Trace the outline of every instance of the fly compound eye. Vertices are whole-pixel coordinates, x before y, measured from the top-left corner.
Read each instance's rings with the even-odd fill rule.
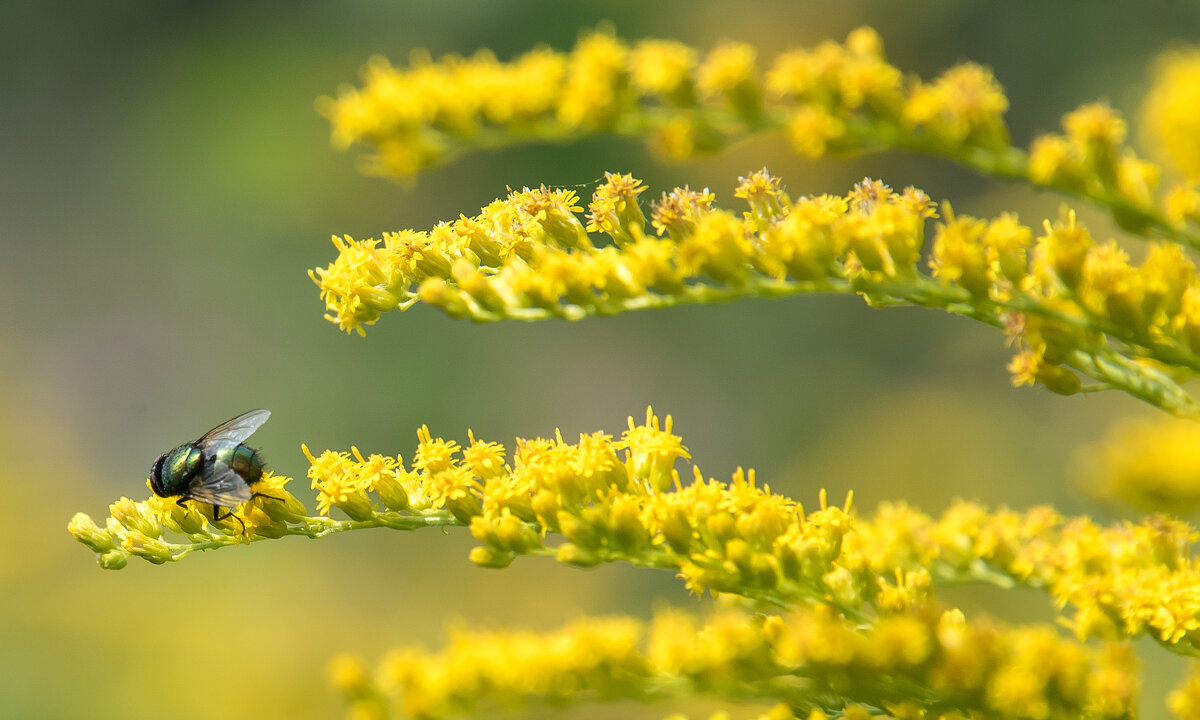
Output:
[[[166,453],[159,455],[152,465],[150,477],[151,484],[151,488],[155,493],[161,497],[165,497],[162,481],[162,470],[166,455]]]

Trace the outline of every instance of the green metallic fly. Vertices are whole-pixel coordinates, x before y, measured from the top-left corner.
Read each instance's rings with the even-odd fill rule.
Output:
[[[150,483],[154,493],[163,498],[180,496],[176,504],[186,508],[184,501],[192,500],[210,504],[214,507],[214,521],[220,521],[231,515],[230,510],[256,497],[272,497],[252,491],[252,486],[263,477],[264,462],[259,452],[243,443],[270,417],[270,410],[258,409],[242,414],[214,428],[195,441],[177,447],[159,456],[152,465]],[[226,508],[226,515],[219,518],[217,508]]]

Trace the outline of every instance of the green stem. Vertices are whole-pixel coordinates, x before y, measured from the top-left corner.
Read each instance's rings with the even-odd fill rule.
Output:
[[[1108,337],[1118,342],[1132,354],[1200,373],[1200,358],[1172,340],[1148,339],[1085,311],[1071,314],[1018,290],[1011,299],[1001,302],[971,295],[968,291],[915,273],[907,277],[877,281],[865,275],[851,280],[790,281],[751,275],[739,286],[693,284],[674,294],[650,292],[631,298],[601,298],[588,306],[568,303],[494,311],[486,309],[466,296],[468,316],[479,323],[506,320],[534,321],[557,318],[575,321],[594,315],[613,315],[634,310],[659,309],[685,305],[726,303],[749,297],[771,298],[819,294],[844,295],[857,293],[869,298],[874,306],[893,305],[914,305],[939,309],[999,328],[1005,328],[1005,314],[1012,312],[1044,317],[1079,332],[1079,336],[1100,336],[1100,342],[1092,342],[1066,353],[1065,364],[1100,382],[1183,417],[1200,417],[1200,407],[1169,375],[1134,361],[1106,343]]]
[[[382,527],[406,531],[411,531],[426,527],[460,526],[464,525],[447,511],[441,510],[422,515],[412,515],[393,512],[382,512],[367,520],[338,520],[324,516],[306,517],[294,524],[290,524],[279,531],[280,536],[302,536],[315,539],[331,534],[353,530]],[[234,535],[212,535],[207,539],[184,544],[171,543],[173,560],[177,560],[195,552],[235,545],[245,544],[278,538],[264,535],[253,535],[249,537]]]

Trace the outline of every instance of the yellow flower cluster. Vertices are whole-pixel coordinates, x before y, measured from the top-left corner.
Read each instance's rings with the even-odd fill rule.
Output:
[[[1101,526],[1087,518],[1065,518],[1050,508],[1035,508],[1023,513],[1006,510],[990,511],[972,503],[958,503],[936,520],[903,505],[884,505],[872,519],[855,521],[854,532],[847,534],[839,563],[861,575],[856,561],[881,574],[920,568],[931,573],[935,581],[972,578],[1007,585],[1015,582],[1049,591],[1059,608],[1073,607],[1068,623],[1080,638],[1150,635],[1167,648],[1186,655],[1200,655],[1200,560],[1191,551],[1200,534],[1183,522],[1164,516],[1154,516],[1139,524],[1125,523],[1112,527]]]
[[[903,613],[930,600],[935,583],[973,581],[1044,588],[1061,608],[1072,607],[1069,623],[1081,638],[1151,635],[1169,648],[1182,653],[1200,653],[1200,563],[1190,552],[1198,534],[1186,524],[1158,516],[1143,523],[1104,527],[1084,518],[1066,518],[1045,507],[1020,513],[961,502],[936,519],[901,505],[886,505],[871,519],[854,518],[849,509],[821,505],[812,512],[756,483],[753,471],[738,470],[727,484],[706,478],[694,467],[692,481],[683,485],[673,464],[690,456],[681,439],[648,411],[646,423],[630,425],[618,441],[601,432],[581,436],[578,443],[567,443],[560,437],[519,441],[508,464],[504,446],[474,439],[465,448],[421,430],[412,470],[404,469],[402,459],[327,451],[313,460],[309,473],[320,493],[323,513],[336,506],[362,521],[404,513],[466,524],[481,545],[472,550],[471,560],[486,567],[505,567],[518,555],[555,556],[559,561],[584,567],[615,561],[674,570],[692,591],[740,595],[786,608],[821,601],[852,618]]]
[[[368,173],[402,178],[470,151],[537,140],[562,141],[602,132],[644,137],[664,155],[677,158],[716,151],[751,133],[782,130],[796,151],[807,156],[897,148],[938,155],[1000,177],[1022,178],[1110,206],[1119,222],[1137,233],[1152,231],[1200,246],[1200,187],[1195,184],[1200,133],[1197,129],[1196,54],[1176,54],[1166,59],[1144,113],[1167,155],[1178,158],[1192,180],[1157,196],[1160,167],[1139,158],[1125,142],[1126,123],[1106,104],[1087,104],[1063,116],[1063,133],[1038,136],[1027,153],[1011,145],[1004,117],[1009,101],[989,69],[972,63],[959,63],[928,83],[906,75],[887,62],[877,32],[862,26],[841,42],[787,50],[761,71],[754,46],[724,41],[705,54],[677,41],[650,39],[628,45],[604,30],[584,34],[570,53],[539,47],[505,64],[484,50],[469,58],[450,56],[434,61],[425,52],[415,52],[407,68],[395,68],[382,58],[373,58],[362,72],[362,85],[322,99],[318,108],[331,121],[333,143],[341,149],[357,144],[370,149],[361,166]]]
[[[256,496],[232,511],[221,510],[220,520],[216,520],[216,508],[193,501],[178,505],[175,498],[164,498],[152,493],[148,500],[137,502],[124,497],[110,505],[110,514],[102,528],[86,513],[77,513],[69,523],[68,530],[78,540],[97,554],[100,565],[107,569],[123,569],[132,555],[156,564],[177,560],[193,551],[292,534],[291,525],[305,517],[306,509],[284,486],[292,479],[266,471],[255,485]],[[164,530],[188,538],[188,543],[174,543],[164,536]]]
[[[311,459],[310,473],[323,514],[335,506],[359,521],[400,512],[436,517],[438,513],[453,515],[482,543],[471,552],[471,560],[486,567],[505,567],[521,554],[553,555],[563,562],[584,567],[621,559],[638,565],[676,569],[692,591],[732,592],[784,605],[808,599],[826,599],[855,614],[876,590],[873,581],[854,577],[833,565],[850,522],[845,509],[823,507],[807,515],[801,506],[756,485],[753,472],[738,471],[730,484],[704,479],[696,469],[694,481],[684,487],[673,463],[689,457],[668,416],[664,424],[648,410],[645,424],[630,423],[619,441],[601,432],[581,436],[578,443],[567,443],[560,437],[519,441],[508,466],[503,445],[474,440],[464,448],[420,430],[412,471],[398,458],[327,451]],[[566,541],[547,546],[547,532],[564,537]],[[917,584],[911,591],[918,596],[928,588]]]
[[[733,138],[761,127],[784,126],[799,151],[815,155],[829,148],[862,146],[865,126],[881,123],[908,131],[923,131],[943,146],[1004,148],[1008,135],[1002,117],[1008,102],[988,70],[969,64],[957,66],[932,83],[906,82],[902,72],[885,61],[881,39],[871,28],[853,30],[844,44],[826,42],[811,50],[797,48],[780,55],[765,72],[759,70],[755,48],[742,43],[723,42],[704,55],[677,41],[650,39],[628,45],[605,30],[584,34],[569,54],[538,48],[502,64],[487,50],[466,58],[452,55],[433,62],[425,52],[414,53],[407,68],[395,68],[382,58],[373,58],[362,71],[362,88],[344,89],[337,98],[322,98],[318,108],[331,122],[333,143],[341,149],[356,143],[372,149],[363,167],[370,175],[405,176],[473,147],[487,147],[526,138],[561,139],[599,131],[650,136],[653,144],[670,156],[681,157],[720,149]]]
[[[866,717],[869,710],[898,717],[1091,718],[1133,718],[1138,687],[1132,649],[1116,644],[1092,650],[1062,638],[1050,627],[1006,628],[983,622],[969,624],[958,610],[941,613],[922,608],[910,615],[885,618],[870,627],[855,626],[820,607],[777,616],[726,609],[701,620],[680,611],[661,612],[646,626],[628,618],[588,618],[548,633],[457,630],[440,653],[399,650],[384,659],[372,674],[359,659],[341,658],[331,667],[333,677],[361,717],[378,717],[396,709],[413,718],[439,718],[461,713],[487,714],[532,702],[563,703],[616,699],[659,700],[702,694],[780,704],[764,717],[825,717],[847,711],[848,716]]]
[[[1064,134],[1046,134],[1034,139],[1030,149],[1028,176],[1036,184],[1049,185],[1095,198],[1107,198],[1110,205],[1127,205],[1147,213],[1155,213],[1156,191],[1161,171],[1157,166],[1138,157],[1124,142],[1127,130],[1125,121],[1106,103],[1095,103],[1082,106],[1062,118]],[[1118,220],[1135,220],[1118,212]],[[1135,226],[1130,229],[1141,230]]]
[[[588,206],[586,227],[581,221],[579,200],[573,191],[543,188],[518,190],[482,209],[479,215],[438,225],[428,232],[385,233],[382,241],[333,238],[340,255],[329,267],[309,271],[330,311],[327,317],[344,329],[363,332],[384,311],[407,308],[418,299],[476,320],[566,318],[756,294],[774,295],[808,289],[850,292],[849,280],[867,284],[914,277],[924,237],[924,220],[935,213],[933,204],[918,190],[895,193],[880,183],[866,180],[847,197],[823,196],[791,201],[776,178],[763,171],[741,178],[736,195],[746,200],[753,211],[742,216],[712,207],[714,195],[678,187],[651,205],[651,223],[658,236],[649,232],[637,198],[646,188],[632,176],[608,173]],[[612,242],[599,247],[587,233],[606,233]]]
[[[503,471],[503,447],[493,443],[472,441],[471,447],[462,450],[456,442],[432,438],[426,426],[417,431],[419,442],[411,470],[406,469],[400,456],[392,457],[374,454],[365,459],[355,446],[350,453],[327,450],[315,458],[306,446],[301,446],[310,463],[308,475],[318,493],[318,511],[327,516],[334,506],[354,520],[371,520],[382,512],[418,514],[432,517],[449,514],[465,525],[480,511],[481,478],[490,478]],[[464,460],[461,464],[453,457],[462,451]]]
[[[1194,263],[1177,244],[1155,244],[1139,266],[1113,242],[1098,243],[1070,212],[1056,223],[1045,222],[1040,236],[1008,213],[988,221],[954,214],[947,204],[934,228],[929,275],[919,272],[927,219],[938,215],[936,205],[919,189],[896,192],[877,181],[865,180],[845,196],[822,195],[791,200],[777,178],[763,170],[740,179],[735,194],[750,206],[741,215],[715,207],[713,193],[678,187],[650,204],[649,226],[638,201],[646,186],[630,175],[608,174],[588,205],[586,218],[574,191],[544,188],[515,191],[470,216],[424,230],[384,234],[382,241],[333,238],[340,255],[329,266],[310,271],[334,323],[362,334],[384,311],[407,308],[419,299],[454,315],[485,321],[504,319],[578,318],[687,303],[720,302],[747,296],[772,297],[801,293],[858,293],[878,305],[908,303],[954,311],[1007,330],[1020,349],[1010,368],[1016,385],[1039,383],[1066,395],[1081,389],[1076,370],[1102,383],[1097,388],[1116,387],[1183,416],[1200,410],[1169,376],[1138,360],[1146,356],[1191,372],[1200,371],[1200,283]],[[605,233],[607,244],[588,233]]]

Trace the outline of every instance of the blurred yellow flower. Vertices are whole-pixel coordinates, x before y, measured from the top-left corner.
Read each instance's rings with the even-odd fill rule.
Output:
[[[680,105],[691,104],[694,100],[692,89],[691,75],[697,62],[697,52],[690,47],[676,41],[658,40],[647,40],[639,43],[633,48],[629,58],[631,81],[635,89],[644,94],[658,96]]]
[[[1006,146],[1010,137],[1002,117],[1008,108],[1008,99],[990,69],[973,63],[964,63],[949,69],[933,82],[920,85],[913,90],[904,107],[904,120],[914,126],[922,127],[939,140],[952,144],[968,142],[986,147],[998,148]]]
[[[1186,676],[1181,684],[1168,695],[1167,705],[1173,716],[1178,720],[1200,720],[1200,663],[1193,661],[1189,666]]]
[[[1200,180],[1200,49],[1190,48],[1166,53],[1159,58],[1154,71],[1151,87],[1144,99],[1141,109],[1142,124],[1148,140],[1162,162],[1172,166],[1190,180]]]
[[[1143,512],[1166,512],[1175,515],[1186,515],[1200,511],[1200,423],[1170,418],[1123,421],[1113,427],[1102,441],[1081,451],[1078,483],[1089,493]]]
[[[413,717],[437,718],[464,713],[485,716],[534,703],[565,704],[586,701],[628,699],[658,702],[701,694],[779,702],[761,717],[770,720],[797,717],[819,720],[842,710],[847,718],[871,718],[869,707],[890,708],[896,717],[927,717],[929,713],[1039,720],[1047,717],[1120,718],[1131,716],[1136,699],[1135,658],[1127,648],[1115,645],[1093,650],[1061,637],[1050,627],[1007,628],[983,622],[968,622],[957,612],[939,613],[920,607],[911,615],[884,618],[868,626],[856,626],[819,607],[775,615],[725,609],[701,618],[678,610],[661,611],[647,624],[623,617],[584,618],[549,632],[455,630],[442,651],[396,650],[381,660],[373,682],[355,659],[338,660],[330,671],[352,706],[366,703],[372,711],[380,704]]]

